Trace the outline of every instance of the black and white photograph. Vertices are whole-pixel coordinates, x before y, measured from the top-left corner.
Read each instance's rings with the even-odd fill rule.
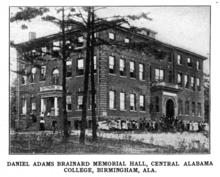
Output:
[[[30,172],[34,176],[89,175],[106,176],[117,175],[139,176],[154,175],[185,176],[188,170],[193,175],[206,176],[211,168],[217,173],[216,160],[218,153],[218,133],[219,117],[217,109],[218,91],[219,84],[217,74],[212,74],[216,67],[218,49],[215,42],[219,36],[217,25],[218,18],[215,14],[219,7],[218,1],[212,3],[158,4],[133,5],[77,4],[60,4],[49,2],[45,5],[38,3],[26,3],[11,4],[3,7],[7,12],[8,36],[5,46],[8,57],[3,57],[7,66],[2,63],[3,80],[7,93],[2,91],[3,119],[0,127],[4,132],[0,137],[3,143],[2,152],[4,171],[8,170],[10,175],[27,176]]]
[[[46,153],[63,154],[67,153],[80,154],[157,154],[190,153],[209,153],[209,59],[210,13],[210,6],[173,6],[171,7],[10,7],[10,14],[11,72],[10,76],[11,86],[10,153]]]

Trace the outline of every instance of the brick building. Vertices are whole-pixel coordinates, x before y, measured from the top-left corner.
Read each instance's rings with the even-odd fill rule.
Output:
[[[134,42],[144,42],[155,41],[160,44],[159,47],[155,47],[156,54],[147,54],[138,50],[127,49],[123,49],[103,44],[95,48],[94,60],[95,70],[96,100],[96,114],[99,119],[116,119],[120,117],[122,119],[135,119],[144,118],[158,120],[162,115],[173,116],[185,120],[204,121],[204,103],[203,80],[203,62],[206,58],[197,54],[171,45],[165,44],[155,39],[156,32],[146,29],[139,33],[131,34],[129,30],[123,27],[112,28],[96,34],[96,35],[108,41],[122,41],[127,44]],[[62,88],[61,84],[62,78],[62,62],[55,57],[59,55],[59,49],[47,44],[58,44],[57,38],[58,34],[36,39],[17,45],[21,48],[39,41],[48,41],[46,46],[41,42],[42,50],[49,51],[56,56],[42,55],[43,58],[47,59],[47,63],[40,67],[26,67],[19,62],[19,69],[23,69],[28,74],[23,76],[19,75],[19,106],[19,113],[18,126],[23,127],[31,120],[29,115],[35,111],[39,122],[41,116],[45,117],[49,129],[51,122],[51,117],[55,116],[61,126],[61,108]],[[85,53],[83,49],[78,52],[73,52],[68,59],[66,77],[68,94],[66,98],[67,104],[68,119],[73,127],[76,126],[76,122],[81,119],[82,107],[82,96],[84,75],[85,57]],[[88,106],[88,120],[91,120],[91,95],[89,91]],[[83,47],[84,40],[81,36],[77,36],[78,40],[77,47]],[[30,54],[35,54],[36,50],[31,50]],[[72,32],[67,35],[69,36],[76,34]]]

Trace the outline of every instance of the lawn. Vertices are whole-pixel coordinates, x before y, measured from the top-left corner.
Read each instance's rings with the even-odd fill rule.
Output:
[[[71,133],[71,135],[68,141],[64,143],[62,140],[62,135],[58,133],[54,135],[50,132],[33,132],[15,133],[11,134],[10,143],[10,153],[13,154],[161,154],[194,153],[208,153],[209,149],[205,143],[204,145],[204,141],[207,143],[204,139],[208,139],[207,137],[200,134],[185,134],[175,133],[171,134],[159,133],[144,133],[112,132],[105,132],[99,131],[98,134],[99,137],[96,143],[92,142],[91,132],[87,132],[86,141],[84,145],[78,143],[79,134],[80,133],[76,131]],[[185,138],[180,139],[181,136]]]

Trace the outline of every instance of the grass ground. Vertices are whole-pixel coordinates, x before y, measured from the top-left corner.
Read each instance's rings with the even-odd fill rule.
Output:
[[[33,132],[31,133],[19,133],[11,134],[10,149],[10,154],[165,154],[188,153],[208,153],[208,149],[203,147],[195,148],[193,147],[189,149],[184,143],[180,143],[179,148],[175,148],[169,145],[164,145],[162,146],[153,144],[152,142],[147,143],[139,139],[134,140],[126,139],[120,139],[103,137],[99,137],[96,143],[92,142],[91,136],[86,136],[86,143],[83,145],[78,143],[79,136],[74,134],[70,136],[68,142],[64,143],[60,134],[56,134],[54,135],[49,132]]]

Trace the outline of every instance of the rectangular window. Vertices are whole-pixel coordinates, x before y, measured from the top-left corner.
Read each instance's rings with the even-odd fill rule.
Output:
[[[94,69],[94,73],[98,72],[97,71],[97,63],[96,56],[93,57]]]
[[[178,79],[177,77],[178,81],[178,86],[181,87],[182,87],[182,73],[178,73]]]
[[[126,76],[126,66],[125,59],[120,59],[120,76]]]
[[[201,62],[200,61],[196,61],[196,64],[197,70],[201,70]]]
[[[116,70],[115,57],[111,56],[109,56],[109,73],[112,74],[116,74]]]
[[[72,77],[72,62],[73,61],[70,60],[66,61],[66,77]]]
[[[177,63],[178,65],[182,65],[182,56],[181,55],[177,55]]]
[[[130,94],[130,109],[131,111],[135,111],[136,109],[136,95],[134,94]]]
[[[77,71],[76,72],[78,73],[76,73],[79,77],[79,75],[83,75],[84,73],[84,60],[82,59],[78,59],[77,62]]]
[[[43,113],[43,115],[46,111],[46,102],[45,104],[46,99],[42,98],[41,99],[41,113]]]
[[[36,68],[34,67],[32,68],[31,68],[30,81],[30,83],[32,83],[36,82]]]
[[[182,100],[178,100],[178,114],[181,115],[183,114],[183,101]]]
[[[136,69],[135,62],[131,61],[130,62],[130,78],[136,78]]]
[[[109,39],[114,40],[115,40],[115,34],[111,32],[109,32]]]
[[[202,111],[201,107],[201,103],[198,103],[197,110],[197,116],[200,117],[201,115],[201,109]]]
[[[46,79],[46,66],[41,66],[40,75],[40,79],[41,81],[45,81]]]
[[[140,103],[140,111],[145,111],[145,96],[144,95],[140,95],[139,101]]]
[[[129,38],[125,38],[124,41],[126,43],[130,43],[130,39]]]
[[[21,101],[22,110],[21,111],[22,115],[26,115],[27,110],[26,99],[24,98],[22,98]]]
[[[195,78],[193,77],[191,77],[191,88],[194,92],[195,90]]]
[[[27,85],[27,76],[22,76],[21,79],[21,84],[25,85],[26,83]]]
[[[72,104],[71,95],[67,95],[66,98],[66,107],[67,111],[71,111],[72,109]]]
[[[36,111],[36,101],[34,97],[31,97],[30,100],[31,112]]]
[[[189,101],[186,101],[185,104],[185,113],[186,115],[190,115],[190,108]]]
[[[195,109],[195,102],[192,102],[192,116],[195,116],[195,112],[196,114]]]
[[[77,47],[82,47],[84,44],[84,40],[83,36],[79,36],[77,39]]]
[[[115,91],[109,91],[109,108],[112,109],[116,109],[116,96]]]
[[[83,106],[83,93],[78,93],[77,96],[77,110],[82,110]]]
[[[58,57],[59,57],[60,45],[60,41],[56,41],[52,43],[52,56],[53,58]]]
[[[144,64],[139,64],[139,78],[140,80],[144,80],[145,79],[144,74],[145,76],[144,68]]]
[[[168,62],[171,63],[172,61],[172,54],[173,53],[169,52],[168,57]]]
[[[188,67],[192,67],[192,62],[191,58],[187,58],[187,61]]]
[[[201,91],[201,85],[200,78],[197,78],[197,91]]]
[[[160,69],[155,69],[155,80],[156,82],[160,82],[164,81],[164,70]]]
[[[188,88],[189,90],[189,75],[185,75],[185,88]]]
[[[125,110],[125,93],[121,92],[120,93],[120,110]]]
[[[169,78],[169,83],[172,83],[172,78],[173,78],[172,74],[172,70],[169,70],[169,74],[168,72],[169,75],[168,80]]]
[[[157,95],[155,98],[155,112],[159,112],[159,97]]]

